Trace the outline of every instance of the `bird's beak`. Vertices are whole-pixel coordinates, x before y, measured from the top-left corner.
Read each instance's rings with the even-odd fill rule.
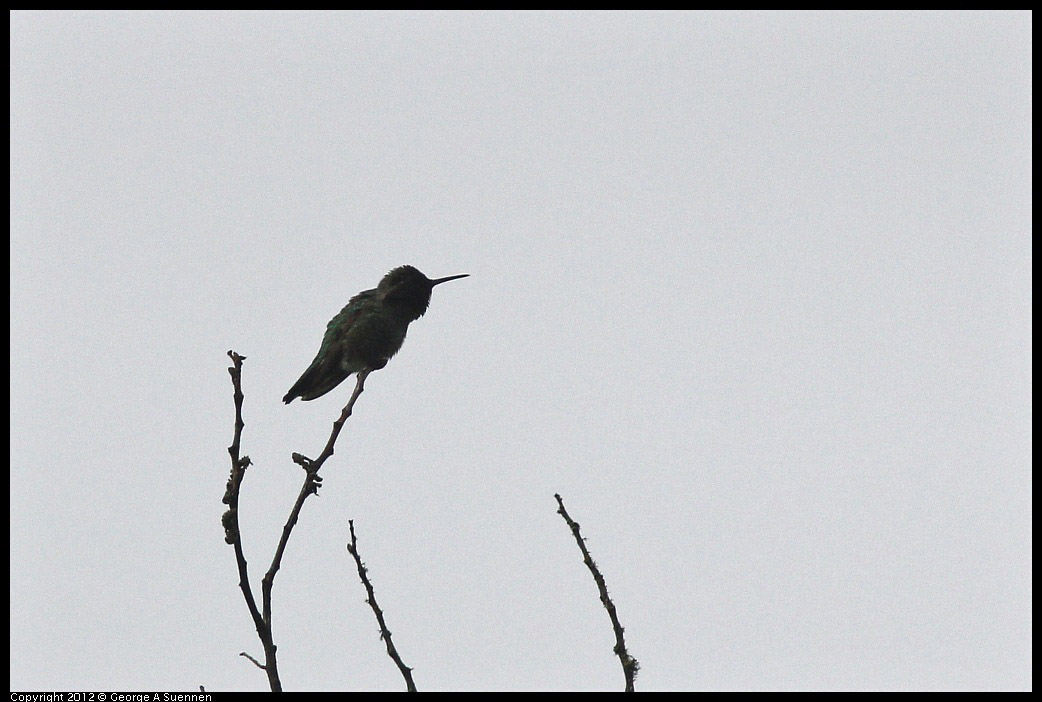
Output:
[[[442,283],[457,279],[463,278],[469,276],[469,274],[462,274],[436,279],[431,281],[432,287]]]

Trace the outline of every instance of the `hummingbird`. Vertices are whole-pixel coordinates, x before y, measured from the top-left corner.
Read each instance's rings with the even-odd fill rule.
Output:
[[[283,398],[286,405],[297,397],[309,401],[325,395],[354,373],[381,369],[401,349],[410,323],[426,313],[434,286],[470,275],[462,274],[431,280],[413,266],[405,265],[393,269],[382,278],[376,288],[358,293],[328,324],[319,351],[311,364]]]

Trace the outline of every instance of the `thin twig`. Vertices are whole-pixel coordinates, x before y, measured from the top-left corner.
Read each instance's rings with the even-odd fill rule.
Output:
[[[265,670],[265,666],[247,652],[243,651],[239,655],[246,658],[251,661],[255,665],[262,670]]]
[[[279,569],[291,533],[298,520],[301,509],[306,498],[312,494],[316,494],[322,479],[318,473],[324,462],[334,453],[334,445],[347,419],[352,413],[354,404],[364,389],[364,382],[370,371],[362,371],[357,374],[356,387],[340,416],[334,423],[331,434],[323,451],[317,459],[312,460],[298,453],[292,454],[292,459],[306,470],[304,481],[293,508],[283,530],[282,536],[269,569],[262,580],[262,597],[264,609],[263,619],[270,625],[271,619],[271,591],[275,576]]]
[[[349,520],[349,525],[351,541],[346,547],[355,560],[359,576],[367,592],[367,602],[374,612],[380,628],[381,636],[385,643],[388,654],[398,667],[406,683],[408,692],[417,692],[412,676],[412,669],[405,665],[394,646],[391,633],[387,627],[382,610],[377,603],[373,587],[367,575],[367,569],[363,563],[357,549],[357,542],[353,524],[353,520]]]
[[[265,665],[254,662],[266,672],[271,690],[281,692],[282,688],[277,669],[276,650],[272,637],[270,621],[258,610],[249,580],[247,563],[242,547],[238,516],[238,506],[241,484],[246,470],[250,464],[249,456],[240,457],[241,434],[244,427],[242,416],[242,405],[244,397],[241,386],[242,363],[246,358],[233,351],[228,351],[234,365],[228,369],[233,383],[236,418],[233,441],[229,449],[232,466],[223,502],[229,506],[222,518],[227,542],[233,545],[239,574],[239,583],[265,652]]]
[[[604,579],[586,547],[585,542],[581,535],[579,524],[569,517],[560,494],[554,494],[559,506],[558,513],[562,515],[572,532],[582,553],[584,561],[591,572],[598,587],[601,601],[608,612],[616,636],[616,645],[613,650],[619,657],[624,673],[627,692],[634,692],[634,680],[639,669],[639,663],[628,654],[624,639],[624,630],[618,619],[615,607],[609,596]]]
[[[340,416],[333,424],[333,429],[325,447],[317,459],[312,460],[295,452],[292,457],[294,461],[299,464],[307,471],[317,473],[323,464],[334,452],[334,446],[345,422],[351,416],[355,402],[364,390],[364,382],[372,370],[365,370],[358,373],[355,388],[347,404],[344,408]]]

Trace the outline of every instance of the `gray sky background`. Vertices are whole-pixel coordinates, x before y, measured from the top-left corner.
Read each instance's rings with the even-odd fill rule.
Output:
[[[1031,14],[149,13],[15,12],[11,17],[11,683],[13,690],[266,689],[265,677],[238,653],[261,654],[220,524],[233,416],[227,349],[246,354],[243,451],[253,459],[241,496],[244,540],[257,590],[303,476],[289,454],[317,455],[352,386],[288,408],[279,400],[315,355],[327,320],[396,264],[412,263],[430,276],[472,275],[439,288],[396,359],[372,377],[326,468],[321,498],[307,501],[274,588],[274,629],[286,689],[402,689],[345,548],[349,517],[400,651],[422,690],[622,689],[610,623],[552,495],[560,491],[607,580],[640,670],[637,689],[1029,689],[1031,685]]]

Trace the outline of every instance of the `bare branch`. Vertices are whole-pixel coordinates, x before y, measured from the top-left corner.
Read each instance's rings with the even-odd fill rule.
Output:
[[[262,580],[262,598],[264,609],[263,618],[270,628],[271,620],[271,592],[275,576],[280,568],[282,559],[291,533],[298,520],[304,501],[312,494],[316,494],[321,483],[321,477],[317,474],[323,464],[333,453],[336,440],[340,433],[347,418],[351,416],[355,402],[364,390],[364,382],[370,371],[358,372],[355,389],[340,416],[334,423],[331,434],[323,451],[316,460],[312,460],[298,453],[292,454],[292,459],[304,468],[306,473],[303,484],[283,530],[282,536],[269,569]]]
[[[323,451],[317,459],[312,460],[295,452],[291,458],[308,472],[317,473],[323,464],[334,452],[334,445],[347,419],[351,416],[355,402],[364,390],[364,384],[371,370],[365,370],[358,373],[355,388],[347,404],[344,408],[339,418],[334,422],[331,434]]]
[[[262,670],[265,670],[265,666],[247,652],[243,651],[239,655],[246,658],[256,665],[256,666]]]
[[[261,663],[244,652],[240,653],[266,672],[272,691],[282,692],[282,688],[277,669],[276,647],[272,635],[272,588],[291,534],[307,497],[318,492],[322,480],[318,472],[326,460],[333,454],[335,443],[360,394],[364,391],[364,383],[370,371],[358,372],[355,389],[340,416],[334,423],[331,434],[321,454],[314,460],[295,452],[291,458],[305,469],[304,481],[287,521],[269,569],[262,579],[262,609],[258,609],[249,580],[247,564],[242,548],[238,517],[238,504],[242,480],[250,461],[249,457],[239,457],[241,436],[244,425],[241,409],[244,398],[241,387],[241,372],[243,357],[233,351],[228,351],[234,365],[228,369],[233,381],[236,418],[233,442],[229,449],[232,462],[232,469],[223,501],[229,506],[222,519],[227,542],[234,546],[240,579],[240,586],[264,649],[265,663]]]
[[[261,668],[265,670],[272,691],[282,691],[281,682],[277,673],[276,647],[273,642],[270,624],[261,614],[257,607],[248,576],[248,569],[242,546],[238,518],[238,507],[240,488],[246,470],[250,464],[249,456],[240,457],[241,432],[244,427],[242,416],[242,405],[244,398],[241,386],[242,363],[246,358],[233,351],[228,351],[234,365],[228,369],[233,382],[236,417],[233,441],[228,450],[231,458],[232,466],[223,502],[228,505],[228,509],[222,517],[227,542],[233,545],[239,574],[239,584],[242,591],[264,649],[266,663]]]
[[[616,636],[616,645],[613,650],[619,657],[624,673],[627,692],[634,692],[634,680],[639,669],[639,663],[628,654],[624,639],[624,630],[618,619],[615,607],[608,594],[604,579],[586,547],[585,542],[581,535],[579,524],[570,518],[564,506],[562,498],[559,494],[554,494],[559,506],[558,513],[562,515],[572,532],[582,553],[584,561],[591,572],[598,587],[601,601],[608,612]]]
[[[380,628],[381,636],[385,643],[388,654],[398,667],[405,680],[408,692],[417,692],[411,673],[412,669],[405,665],[401,659],[392,641],[392,636],[386,625],[383,613],[376,600],[374,590],[367,574],[367,569],[364,565],[357,550],[357,542],[353,524],[353,520],[349,520],[351,543],[346,546],[348,550],[354,558],[360,578],[367,592],[367,602],[373,610]]]

